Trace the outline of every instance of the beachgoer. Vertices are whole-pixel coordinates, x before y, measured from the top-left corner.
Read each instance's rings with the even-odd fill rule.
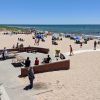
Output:
[[[49,54],[46,59],[45,57],[42,63],[50,63],[51,59],[52,60]]]
[[[71,45],[69,45],[70,49],[70,56],[74,55],[73,54],[73,49]]]
[[[39,61],[37,57],[36,57],[34,66],[35,65],[39,65]]]
[[[40,41],[40,39],[37,40],[37,45],[39,45]]]
[[[4,49],[2,53],[2,56],[3,60],[7,59],[8,53],[7,49],[6,48],[5,46]]]
[[[94,50],[96,50],[97,43],[98,42],[94,41]]]
[[[37,39],[35,37],[35,41],[34,45],[38,44],[37,43]]]
[[[30,67],[31,62],[28,56],[27,59],[25,61],[25,67]]]
[[[82,48],[82,42],[80,42],[80,48]]]
[[[2,54],[2,59],[5,60],[4,51],[3,49]]]
[[[30,84],[29,87],[31,90],[33,87],[33,80],[35,79],[34,72],[32,67],[29,67],[28,70],[28,76]]]
[[[19,46],[21,48],[25,47],[24,46],[22,42]]]
[[[100,41],[98,41],[99,46],[100,45]]]
[[[4,51],[5,58],[6,60],[8,56],[8,52],[5,46]]]
[[[15,46],[15,45],[13,45],[12,47],[14,50]]]
[[[19,38],[19,41],[21,41],[21,38]]]
[[[16,48],[19,48],[19,43],[17,43]]]

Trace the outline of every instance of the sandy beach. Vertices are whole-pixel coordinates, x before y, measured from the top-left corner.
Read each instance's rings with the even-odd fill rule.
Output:
[[[74,41],[67,38],[63,38],[61,42],[60,40],[56,42],[59,44],[57,45],[52,45],[52,36],[47,36],[49,37],[45,38],[45,42],[40,41],[40,43],[38,47],[49,48],[50,49],[50,53],[51,53],[55,54],[55,50],[57,50],[57,49],[61,51],[61,53],[65,53],[69,51],[69,45],[72,45],[74,51],[88,49],[93,49],[94,41],[96,40],[92,40],[88,41],[88,44],[84,44],[82,48],[80,48],[80,45],[75,43]],[[14,44],[15,47],[18,41],[19,44],[23,43],[25,47],[26,46],[30,46],[28,45],[32,46],[36,46],[35,47],[38,45],[34,45],[35,40],[33,39],[32,38],[32,34],[28,35],[23,34],[13,35],[2,35],[1,33],[0,38],[0,49],[3,49],[4,47],[8,48],[12,48]],[[21,38],[25,40],[26,41],[20,42],[18,40],[18,38]],[[97,45],[97,48],[100,48],[100,45]]]
[[[71,69],[67,71],[60,71],[52,73],[53,72],[49,73],[40,74],[36,76],[36,81],[43,83],[48,86],[46,87],[49,88],[54,91],[45,92],[47,93],[42,93],[38,95],[34,96],[38,99],[37,100],[69,100],[100,100],[100,70],[99,66],[100,66],[99,60],[100,54],[99,52],[94,52],[96,53],[88,53],[76,55],[72,57],[71,58]]]
[[[100,100],[100,12],[100,0],[0,0],[0,100]]]
[[[76,54],[75,55],[70,57],[70,59],[71,65],[69,70],[65,71],[59,71],[44,73],[35,75],[36,77],[34,82],[34,86],[32,90],[27,92],[24,91],[23,95],[25,95],[26,96],[24,97],[20,96],[22,95],[22,90],[24,87],[24,86],[28,84],[28,78],[18,78],[17,75],[19,72],[20,68],[18,69],[13,68],[14,72],[15,70],[18,71],[15,75],[17,76],[13,76],[12,80],[9,80],[9,82],[5,81],[5,85],[10,96],[12,99],[10,100],[17,100],[15,95],[15,97],[15,98],[9,93],[11,92],[14,96],[15,94],[14,94],[13,90],[16,94],[19,91],[19,92],[17,96],[19,99],[20,100],[25,100],[25,97],[28,97],[29,97],[29,100],[32,100],[33,97],[37,100],[100,100],[100,65],[99,61],[100,55],[100,51],[95,51],[97,52],[92,52]],[[45,42],[41,42],[40,40],[40,43],[38,47],[42,47],[49,48],[50,50],[50,54],[55,54],[55,50],[58,49],[63,53],[65,53],[69,52],[69,45],[71,44],[73,48],[74,51],[87,50],[93,50],[93,46],[94,40],[90,40],[86,45],[85,43],[81,49],[79,44],[75,44],[74,41],[64,37],[62,41],[57,41],[58,43],[58,45],[52,45],[51,38],[53,37],[49,36],[46,39],[45,37]],[[10,48],[18,42],[19,44],[23,42],[24,46],[37,46],[35,45],[34,44],[34,40],[32,39],[32,35],[27,35],[23,34],[21,35],[0,35],[0,49],[1,49],[5,48],[3,47]],[[14,83],[12,82],[16,80],[17,81],[14,86],[15,90],[10,89],[8,88],[7,87],[9,87],[8,83]],[[0,65],[2,68],[4,72],[7,72],[6,70],[4,71],[4,66],[8,63],[4,64],[3,63],[5,62],[1,62]],[[18,38],[22,38],[26,41],[22,42],[20,42],[19,43]],[[97,45],[97,49],[100,50],[100,45]],[[3,82],[5,80],[2,78],[0,78]],[[12,69],[12,67],[9,66],[8,68]],[[8,72],[11,73],[10,70]],[[0,74],[3,75],[3,73]],[[17,86],[18,88],[15,87]],[[19,98],[18,96],[19,94]]]

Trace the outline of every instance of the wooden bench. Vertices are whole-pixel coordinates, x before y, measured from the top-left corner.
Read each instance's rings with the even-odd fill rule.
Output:
[[[11,49],[7,49],[8,52],[15,51],[20,52],[24,52],[33,51],[33,53],[35,49],[36,52],[48,54],[49,53],[49,49],[47,48],[34,47],[24,47],[22,48],[17,48]],[[0,50],[1,54],[3,50]]]
[[[35,74],[40,73],[48,72],[62,70],[68,70],[70,67],[70,60],[62,60],[64,61],[55,62],[47,64],[34,66],[33,69]],[[27,68],[21,68],[21,73],[20,77],[24,77],[27,76],[28,71]]]

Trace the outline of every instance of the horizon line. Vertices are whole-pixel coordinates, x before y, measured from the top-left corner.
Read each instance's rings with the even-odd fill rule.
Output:
[[[1,25],[100,25],[100,24],[0,24]]]

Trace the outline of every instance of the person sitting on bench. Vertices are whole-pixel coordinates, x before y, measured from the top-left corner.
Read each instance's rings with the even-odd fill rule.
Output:
[[[46,59],[45,57],[42,63],[50,63],[51,59],[52,60],[50,56],[48,55]]]
[[[39,65],[39,59],[36,57],[34,65]]]
[[[25,67],[30,67],[31,62],[28,56],[27,59],[25,61]]]

